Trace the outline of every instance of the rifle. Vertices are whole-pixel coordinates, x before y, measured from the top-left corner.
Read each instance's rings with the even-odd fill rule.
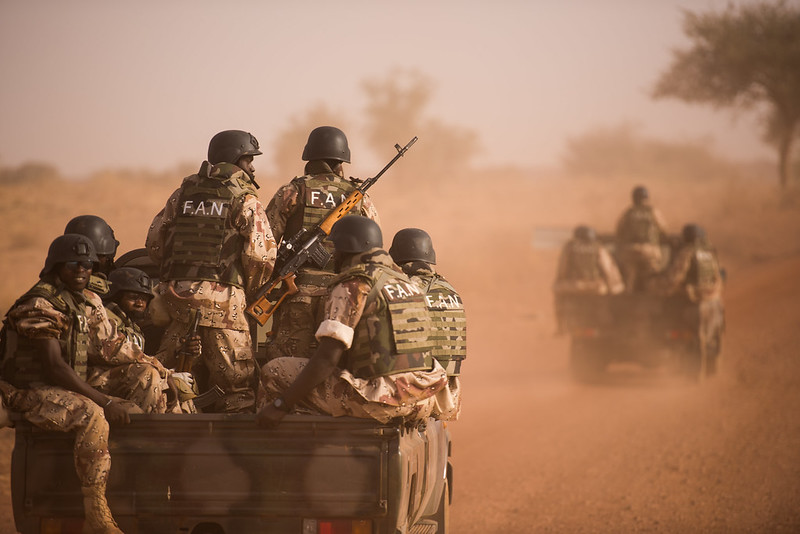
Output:
[[[191,354],[188,348],[189,341],[198,334],[200,311],[193,308],[190,312],[190,323],[184,343],[178,352],[179,356],[179,361],[175,371],[182,372],[191,372],[197,357]],[[190,391],[186,390],[179,390],[178,394],[181,401],[189,400],[193,400],[195,407],[201,409],[211,405],[224,396],[225,392],[218,385],[214,385],[213,387],[199,395],[197,382],[195,382]]]
[[[374,177],[366,179],[337,206],[331,210],[325,218],[310,230],[302,229],[288,240],[284,240],[277,254],[276,267],[269,281],[259,289],[253,302],[247,307],[246,312],[262,327],[274,313],[278,306],[289,296],[298,292],[295,280],[297,271],[309,262],[320,268],[324,267],[330,259],[330,254],[323,246],[324,239],[329,235],[334,224],[346,215],[363,198],[366,191],[417,141],[418,137],[414,136],[403,148],[398,144],[394,145],[397,153],[391,161]]]

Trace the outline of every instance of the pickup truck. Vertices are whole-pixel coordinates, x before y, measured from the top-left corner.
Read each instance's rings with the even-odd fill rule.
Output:
[[[556,309],[561,327],[570,338],[570,369],[574,377],[580,382],[592,382],[602,379],[608,366],[615,362],[633,362],[649,368],[666,366],[692,380],[699,380],[715,375],[718,366],[725,323],[722,303],[717,301],[697,303],[682,295],[664,297],[646,293],[625,293],[617,295],[557,295],[555,299]],[[666,265],[680,242],[679,236],[671,236],[661,246]],[[614,235],[601,233],[598,238],[615,256]]]
[[[383,424],[371,420],[307,415],[288,415],[276,430],[260,429],[251,414],[191,414],[133,415],[131,425],[112,426],[109,443],[113,463],[107,491],[110,509],[125,534],[362,534],[393,533],[426,534],[447,533],[452,477],[449,434],[444,423],[434,420],[415,426]],[[17,530],[23,534],[68,534],[82,532],[82,496],[72,460],[73,435],[46,431],[17,420],[11,471],[12,502]]]
[[[419,424],[385,424],[369,419],[298,414],[287,415],[275,431],[258,428],[253,414],[200,414],[133,415],[130,425],[112,426],[109,439],[112,467],[106,495],[113,515],[125,534],[447,534],[453,479],[450,436],[446,423],[431,419]],[[12,453],[11,486],[15,525],[20,534],[76,534],[82,531],[83,515],[82,495],[72,461],[73,434],[44,431],[24,421],[16,421],[15,447]],[[158,273],[142,248],[119,257],[116,265],[140,268],[155,279]],[[263,355],[264,327],[258,333],[260,359]]]

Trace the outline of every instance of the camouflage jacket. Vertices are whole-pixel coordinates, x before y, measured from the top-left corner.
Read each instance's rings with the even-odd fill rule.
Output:
[[[144,334],[140,326],[134,321],[114,302],[110,302],[106,304],[106,311],[110,321],[114,324],[116,328],[120,333],[124,334],[131,343],[144,351],[145,339]]]
[[[586,243],[573,239],[568,242],[562,250],[559,260],[555,284],[553,288],[556,293],[618,294],[624,290],[624,285],[618,266],[607,249],[598,242]]]
[[[651,281],[651,288],[655,293],[663,295],[670,295],[683,291],[686,297],[695,302],[721,297],[722,280],[718,261],[715,252],[711,248],[704,245],[688,244],[679,249],[674,258],[663,274]]]

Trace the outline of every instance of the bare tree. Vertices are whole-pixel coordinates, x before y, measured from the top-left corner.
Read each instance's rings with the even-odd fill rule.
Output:
[[[708,103],[716,107],[733,107],[747,109],[761,103],[766,106],[764,139],[777,147],[779,159],[779,179],[782,187],[788,186],[793,142],[798,135],[800,123],[800,9],[797,3],[777,2],[735,7],[731,5],[721,13],[702,13],[684,12],[684,32],[693,43],[689,49],[675,51],[672,64],[660,77],[653,92],[654,97],[675,97],[691,103]]]

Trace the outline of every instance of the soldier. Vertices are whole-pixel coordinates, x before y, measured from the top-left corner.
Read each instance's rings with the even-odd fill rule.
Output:
[[[461,385],[460,378],[462,361],[466,358],[467,348],[466,339],[467,329],[466,316],[462,298],[451,284],[435,270],[436,256],[430,235],[423,230],[415,228],[407,228],[395,233],[389,252],[395,263],[422,289],[433,326],[432,334],[434,345],[431,352],[434,357],[447,371],[449,385],[437,395],[433,415],[440,420],[456,420],[461,411]]]
[[[382,249],[382,236],[379,226],[368,218],[350,215],[334,224],[330,237],[335,247],[333,262],[338,273],[325,303],[323,319],[315,333],[320,343],[311,359],[285,357],[271,360],[263,367],[257,420],[263,427],[275,427],[296,404],[333,416],[350,416],[375,419],[384,423],[396,418],[412,421],[426,419],[435,409],[435,396],[448,385],[447,372],[431,355],[430,320],[422,291],[391,260],[390,256]]]
[[[115,237],[113,230],[104,219],[94,215],[81,215],[75,217],[68,222],[65,228],[64,234],[79,234],[88,237],[92,242],[99,260],[96,268],[93,273],[87,288],[103,297],[108,290],[107,278],[114,267],[114,260],[119,244]]]
[[[302,160],[307,162],[304,176],[296,177],[277,191],[267,206],[267,216],[277,242],[287,240],[303,229],[310,230],[358,186],[353,181],[344,178],[343,163],[350,163],[350,151],[346,136],[340,129],[330,126],[321,126],[311,131],[302,155]],[[317,346],[314,330],[320,319],[322,303],[329,283],[334,275],[330,262],[323,270],[308,265],[299,270],[295,281],[299,292],[286,299],[276,310],[273,316],[272,335],[267,346],[267,359],[288,356],[309,358]],[[365,195],[359,206],[351,211],[379,222],[378,214],[369,197]],[[326,248],[332,253],[332,244],[325,242]]]
[[[661,243],[667,239],[665,222],[659,211],[651,205],[648,190],[642,186],[637,186],[632,191],[632,197],[633,205],[628,208],[619,219],[616,231],[616,237],[618,249],[618,259],[624,280],[626,292],[642,292],[646,286],[648,278],[657,273],[663,268],[663,261],[661,247]]]
[[[109,276],[110,290],[103,300],[109,319],[122,334],[143,352],[145,345],[145,335],[139,323],[147,320],[147,306],[153,297],[151,280],[147,274],[137,268],[124,267],[114,270]],[[137,376],[136,369],[131,373],[125,367],[95,366],[90,369],[88,383],[106,393],[104,386],[109,382],[117,383],[118,387],[131,388],[137,384],[124,384],[126,376]],[[192,402],[173,402],[178,396],[178,391],[172,391],[174,399],[169,402],[167,411],[173,413],[196,413]],[[200,358],[202,349],[201,340],[198,335],[188,341],[187,348],[193,358]],[[171,377],[180,379],[179,388],[187,386],[190,390],[194,380],[190,372],[172,372]],[[128,398],[129,394],[118,390],[112,393]],[[129,364],[135,368],[139,364]]]
[[[52,242],[38,283],[21,297],[10,309],[4,323],[2,344],[4,357],[0,390],[3,404],[42,429],[76,433],[74,460],[84,497],[85,522],[84,532],[111,534],[121,533],[107,506],[105,490],[110,464],[108,445],[109,423],[129,423],[129,414],[163,410],[166,370],[154,359],[146,356],[113,327],[98,295],[86,289],[94,265],[98,260],[91,241],[83,235],[65,234]],[[137,404],[100,391],[87,382],[87,374],[93,364],[139,363],[137,376],[130,378],[139,384]],[[108,390],[114,390],[117,384],[109,383]]]
[[[209,141],[208,156],[197,174],[187,177],[166,203],[165,207],[153,220],[146,241],[149,256],[160,267],[161,281],[155,291],[172,320],[165,332],[158,353],[166,365],[174,367],[193,314],[199,313],[199,331],[203,348],[202,362],[208,374],[208,387],[218,386],[226,393],[210,410],[216,412],[252,412],[254,408],[257,367],[246,313],[246,299],[269,280],[275,262],[277,247],[256,191],[253,157],[261,154],[256,138],[246,131],[228,130],[217,134]]]
[[[573,232],[573,238],[564,245],[560,256],[557,274],[553,289],[556,294],[593,294],[597,295],[618,294],[624,291],[624,286],[621,275],[615,261],[604,245],[598,240],[594,229],[585,225],[578,225]]]

